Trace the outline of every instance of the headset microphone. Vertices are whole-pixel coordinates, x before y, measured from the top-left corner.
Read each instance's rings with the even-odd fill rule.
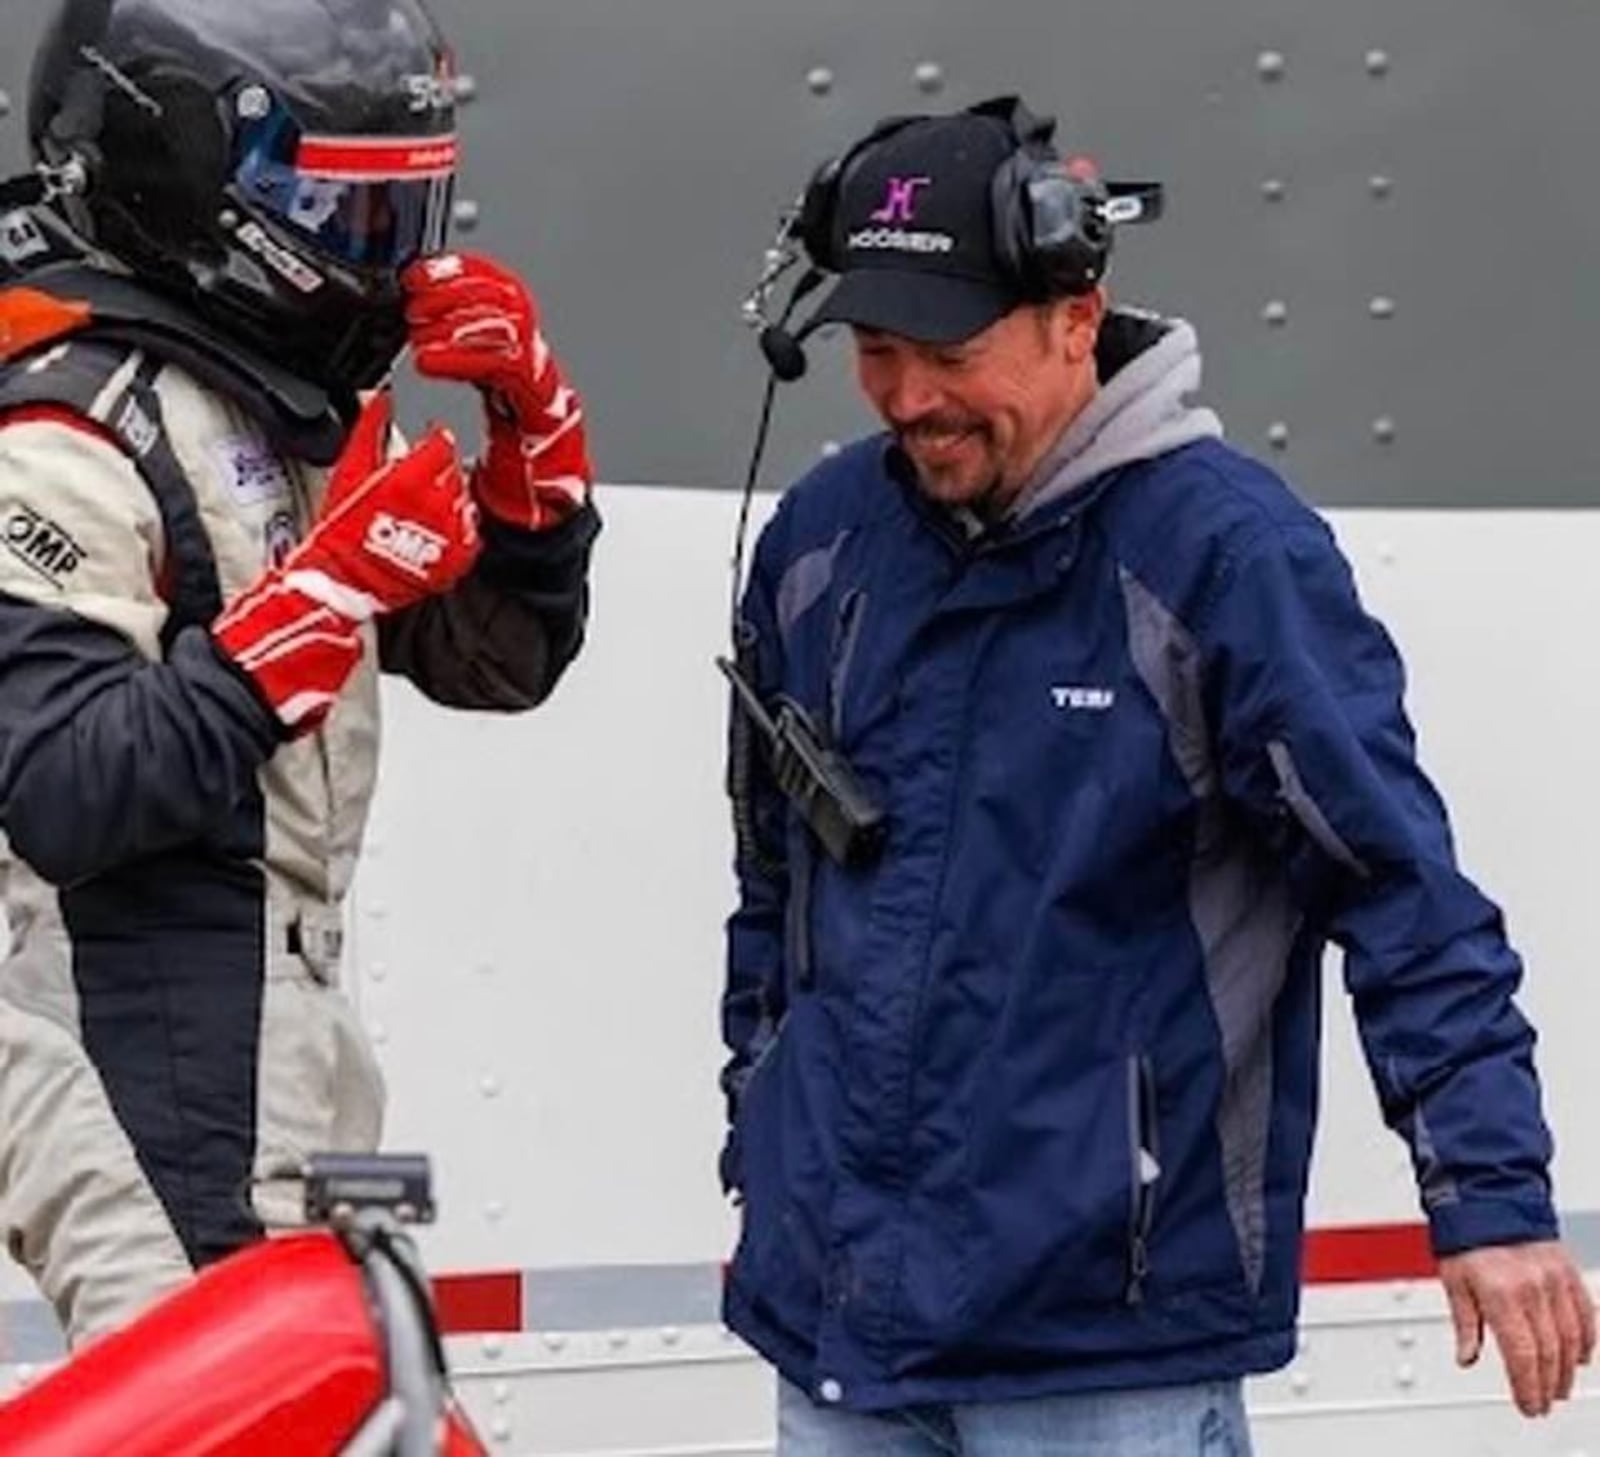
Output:
[[[787,324],[799,303],[826,280],[828,274],[812,266],[803,274],[792,292],[781,316],[776,322],[765,325],[758,334],[759,347],[776,379],[785,383],[796,381],[805,374],[808,365],[802,343],[811,331],[809,323],[791,331]]]
[[[803,349],[795,336],[779,325],[769,325],[762,330],[758,337],[759,347],[772,372],[780,382],[789,383],[799,379],[806,373],[807,361]]]

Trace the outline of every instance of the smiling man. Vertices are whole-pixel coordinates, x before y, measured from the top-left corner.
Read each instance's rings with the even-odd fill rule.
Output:
[[[788,493],[762,537],[740,615],[743,664],[762,697],[805,712],[888,827],[875,855],[815,833],[818,797],[790,762],[765,763],[736,717],[731,781],[740,811],[739,904],[729,923],[726,1184],[743,1195],[743,1233],[727,1284],[727,1321],[779,1369],[782,1456],[1178,1457],[1248,1453],[1240,1378],[1284,1364],[1294,1351],[1304,1193],[1315,1118],[1321,956],[1338,944],[1385,1120],[1408,1142],[1466,1362],[1494,1330],[1519,1407],[1540,1414],[1567,1395],[1595,1340],[1592,1305],[1557,1236],[1530,1028],[1512,1002],[1522,972],[1495,907],[1456,868],[1444,806],[1416,761],[1399,660],[1322,521],[1268,469],[1224,445],[1216,416],[1185,402],[1200,382],[1198,342],[1187,324],[1108,307],[1102,283],[1117,201],[1086,165],[1057,159],[1049,126],[1007,99],[955,115],[890,122],[812,180],[798,226],[813,263],[841,277],[817,318],[851,326],[860,386],[888,429],[828,459]]]

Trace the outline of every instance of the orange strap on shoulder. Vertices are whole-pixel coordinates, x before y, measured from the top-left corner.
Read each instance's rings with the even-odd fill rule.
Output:
[[[43,344],[49,343],[78,331],[91,322],[92,312],[88,302],[65,300],[25,286],[0,290],[0,362],[10,360]]]

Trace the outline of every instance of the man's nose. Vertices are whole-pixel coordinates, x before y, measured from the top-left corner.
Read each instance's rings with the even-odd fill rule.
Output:
[[[942,395],[932,374],[917,361],[908,360],[900,363],[896,369],[884,402],[884,412],[895,423],[905,425],[911,424],[938,408]]]

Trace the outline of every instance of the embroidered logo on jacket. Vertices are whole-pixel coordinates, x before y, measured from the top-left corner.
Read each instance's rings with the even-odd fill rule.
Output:
[[[1104,687],[1076,686],[1053,686],[1050,691],[1055,708],[1065,711],[1105,712],[1113,708],[1116,698],[1115,689]]]
[[[13,505],[5,511],[0,537],[11,554],[43,580],[60,589],[85,558],[87,554],[60,525],[23,505]]]

